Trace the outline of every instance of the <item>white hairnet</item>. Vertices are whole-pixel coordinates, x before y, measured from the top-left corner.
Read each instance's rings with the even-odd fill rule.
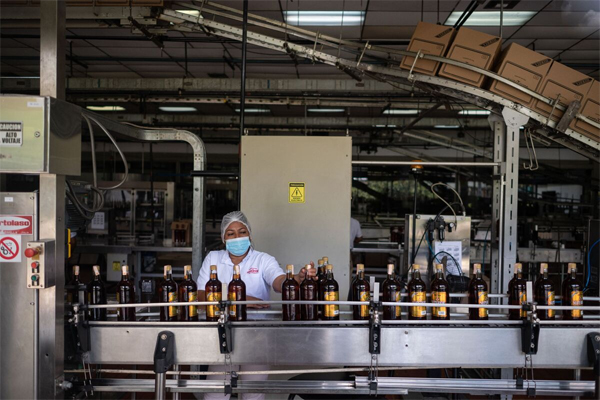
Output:
[[[221,237],[224,242],[224,236],[227,229],[233,222],[239,222],[243,224],[247,229],[250,237],[251,235],[251,228],[249,223],[246,217],[243,212],[239,211],[234,211],[225,215],[222,220],[221,229]]]

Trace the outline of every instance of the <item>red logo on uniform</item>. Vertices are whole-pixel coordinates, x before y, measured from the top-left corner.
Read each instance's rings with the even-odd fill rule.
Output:
[[[259,272],[258,268],[254,267],[251,267],[248,271],[247,273],[250,274],[257,274]]]

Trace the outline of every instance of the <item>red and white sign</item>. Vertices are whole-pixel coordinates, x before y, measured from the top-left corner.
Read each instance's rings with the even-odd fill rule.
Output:
[[[1,215],[0,216],[0,235],[29,235],[33,234],[33,216]]]
[[[0,237],[0,263],[4,263],[21,262],[21,236],[17,235],[4,235]]]

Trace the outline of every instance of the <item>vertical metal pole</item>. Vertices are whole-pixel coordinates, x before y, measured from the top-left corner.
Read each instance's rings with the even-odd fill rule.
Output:
[[[178,392],[173,392],[173,400],[180,400],[181,396],[182,395]],[[179,371],[180,369],[178,365],[177,364],[173,366],[173,371]],[[177,387],[179,383],[180,375],[175,375],[177,383]]]
[[[63,324],[64,302],[64,221],[65,199],[65,177],[60,175],[49,174],[40,176],[39,219],[41,239],[55,239],[55,286],[39,290],[38,349],[38,377],[36,397],[47,399],[49,398],[62,397],[56,384],[62,380],[64,365],[64,328]],[[40,95],[65,99],[65,90],[66,39],[65,32],[66,9],[64,1],[41,1],[40,6],[41,17],[40,26]]]
[[[240,155],[241,153],[241,141],[245,128],[245,97],[246,79],[247,47],[248,12],[248,0],[244,0],[243,5],[243,21],[242,44],[242,61],[241,82],[240,105]],[[241,209],[241,172],[238,176],[238,209]],[[238,165],[238,171],[241,171],[241,156]]]
[[[156,373],[155,376],[155,399],[158,400],[165,400],[166,398],[166,373]]]
[[[502,164],[493,168],[492,206],[492,219],[490,247],[490,251],[492,255],[490,269],[491,293],[501,293],[500,280],[500,270],[501,248],[498,244],[501,233],[502,225],[500,224],[502,213],[502,194],[504,181],[505,167],[505,150],[504,146],[505,134],[505,126],[501,118],[495,115],[491,115],[489,121],[493,131],[494,136],[493,149],[493,161]]]
[[[580,381],[581,379],[581,370],[579,369],[575,369],[574,372],[574,380],[576,381]],[[575,400],[580,400],[580,398],[579,396],[575,396]]]
[[[412,255],[410,263],[407,269],[410,269],[412,265],[415,261],[416,255],[416,223],[417,201],[417,188],[418,182],[416,173],[414,173],[414,183],[413,204],[412,227]]]

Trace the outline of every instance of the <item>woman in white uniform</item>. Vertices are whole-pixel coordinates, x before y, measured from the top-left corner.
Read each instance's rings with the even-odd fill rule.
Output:
[[[269,300],[271,287],[279,294],[286,275],[279,265],[276,259],[268,254],[253,249],[251,245],[251,229],[246,217],[240,210],[224,215],[221,226],[221,233],[222,239],[226,246],[226,250],[213,251],[208,254],[204,260],[197,280],[199,301],[205,301],[205,293],[203,289],[210,278],[210,265],[216,265],[219,280],[227,286],[232,279],[234,265],[239,265],[241,277],[246,286],[246,300]],[[267,365],[247,365],[239,366],[233,365],[232,368],[237,371],[261,371],[269,369]],[[206,393],[203,398],[213,400],[225,400],[231,396],[219,393]],[[269,379],[267,374],[259,375],[241,375],[239,379],[259,381]],[[245,400],[260,400],[265,398],[264,394],[256,394],[243,394],[241,398]],[[225,366],[219,365],[209,366],[209,371],[226,371]],[[302,269],[294,278],[300,283],[304,279],[306,270]],[[207,379],[212,380],[223,380],[223,375],[209,375]],[[248,308],[265,308],[269,306],[257,305],[249,305]],[[315,277],[315,269],[311,267],[310,275]]]

